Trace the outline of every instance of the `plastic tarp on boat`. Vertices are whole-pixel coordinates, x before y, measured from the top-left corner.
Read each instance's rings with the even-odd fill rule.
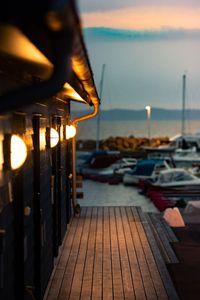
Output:
[[[133,175],[150,176],[151,175],[153,171],[156,164],[163,163],[163,160],[142,160],[144,161],[139,161],[136,166],[133,170],[129,173]]]

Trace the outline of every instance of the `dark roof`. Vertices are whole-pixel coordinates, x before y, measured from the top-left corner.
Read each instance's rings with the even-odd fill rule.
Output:
[[[37,80],[32,85],[5,92],[0,98],[0,112],[18,108],[24,105],[36,102],[45,98],[49,98],[59,92],[60,96],[64,98],[69,97],[68,89],[64,86],[67,82],[80,95],[85,102],[91,105],[99,101],[87,52],[83,38],[80,22],[76,6],[73,0],[47,1],[30,0],[25,2],[23,1],[7,1],[4,7],[0,12],[0,66],[8,68],[11,64],[11,62],[22,69],[28,70]],[[33,45],[34,49],[30,49]]]

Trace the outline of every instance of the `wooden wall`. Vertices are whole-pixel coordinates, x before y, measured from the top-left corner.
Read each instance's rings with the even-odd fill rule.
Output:
[[[0,117],[0,141],[4,140],[6,133],[8,136],[14,133],[20,135],[28,146],[28,156],[23,166],[16,171],[6,170],[1,171],[0,178],[0,299],[6,300],[21,299],[31,299],[31,293],[37,300],[42,299],[54,266],[54,258],[57,256],[71,216],[71,207],[69,174],[71,173],[71,149],[70,142],[66,142],[64,129],[69,115],[69,103],[55,98],[39,104],[27,107],[17,112],[10,113]],[[49,127],[55,128],[59,133],[59,141],[56,147],[52,148],[46,146],[42,147],[41,138]]]

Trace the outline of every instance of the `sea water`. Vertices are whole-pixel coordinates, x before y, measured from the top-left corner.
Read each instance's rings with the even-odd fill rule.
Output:
[[[121,183],[117,185],[110,185],[107,183],[102,183],[90,180],[84,180],[83,185],[84,199],[79,202],[81,206],[139,206],[145,211],[154,212],[158,212],[157,208],[156,208],[151,200],[145,196],[138,193],[137,187],[133,186],[125,186]]]
[[[100,139],[106,139],[109,137],[116,137],[118,136],[125,137],[133,136],[138,137],[147,137],[148,133],[148,125],[146,121],[103,121],[102,119],[100,126]],[[161,121],[155,120],[151,121],[150,131],[151,137],[164,137],[166,136],[170,138],[181,132],[181,121],[179,120],[166,121],[166,120]],[[78,126],[77,135],[77,139],[84,139],[82,140],[91,139],[96,139],[97,125],[96,120],[89,120],[84,122],[83,122]],[[185,127],[187,133],[193,133],[200,132],[200,121],[196,120],[187,122]]]

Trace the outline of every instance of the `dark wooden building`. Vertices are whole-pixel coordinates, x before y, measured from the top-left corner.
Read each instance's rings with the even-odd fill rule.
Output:
[[[80,23],[74,1],[48,1],[29,0],[31,1],[6,1],[0,13],[0,296],[0,300],[29,299],[42,299],[54,266],[54,260],[57,256],[73,212],[71,195],[72,191],[71,177],[72,169],[72,151],[71,140],[66,140],[66,125],[71,123],[70,114],[70,101],[79,101],[81,105],[85,104],[91,106],[91,114],[76,119],[73,124],[93,116],[97,113],[99,101],[94,82],[91,68],[82,35]],[[22,157],[22,163],[20,167],[17,160]]]

